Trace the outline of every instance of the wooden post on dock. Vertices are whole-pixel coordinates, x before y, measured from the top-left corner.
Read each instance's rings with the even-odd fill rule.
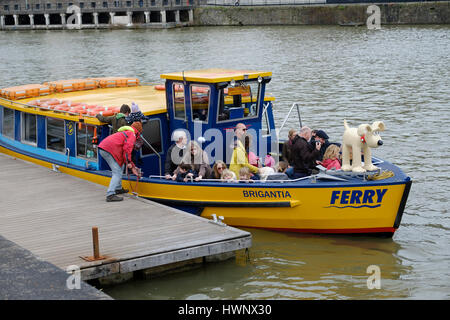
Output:
[[[82,257],[80,257],[86,261],[90,261],[90,262],[98,260],[102,260],[106,259],[106,257],[100,255],[99,244],[98,227],[92,227],[92,231],[93,251],[93,256]]]
[[[99,245],[98,232],[98,228],[96,227],[92,227],[93,244],[94,258],[95,260],[99,259],[100,256],[99,251]]]

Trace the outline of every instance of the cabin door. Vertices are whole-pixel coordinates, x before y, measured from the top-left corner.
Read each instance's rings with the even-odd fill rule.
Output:
[[[217,99],[214,99],[214,93],[210,85],[204,84],[187,82],[187,83],[172,81],[170,84],[167,92],[170,109],[170,124],[172,132],[178,129],[183,129],[188,131],[191,139],[193,139],[199,142],[198,138],[204,136],[205,132],[210,126],[212,122],[213,116],[210,111],[211,107]]]
[[[191,136],[191,138],[200,143],[204,142],[200,137],[204,138],[206,130],[209,128],[212,122],[211,105],[214,105],[213,99],[215,95],[213,94],[210,86],[206,84],[194,83],[190,83],[186,91],[186,104],[188,107],[188,126]],[[205,148],[205,145],[201,147]]]

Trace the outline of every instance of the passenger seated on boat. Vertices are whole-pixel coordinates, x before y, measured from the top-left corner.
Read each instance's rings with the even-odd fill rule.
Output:
[[[126,118],[127,123],[130,124],[134,122],[142,122],[144,123],[148,121],[149,117],[145,116],[140,110],[138,105],[133,102],[132,101],[131,112]]]
[[[268,175],[266,180],[289,180],[289,178],[287,174],[285,173],[288,168],[288,162],[284,161],[280,161],[277,166],[276,165],[277,170],[274,174]]]
[[[270,167],[274,169],[275,171],[276,166],[276,162],[274,158],[268,153],[264,158],[264,166],[266,167]]]
[[[326,150],[330,144],[329,140],[328,142],[329,136],[322,130],[316,130],[315,132],[315,136],[311,138],[311,143],[314,148],[315,146],[317,141],[320,141],[321,145],[321,147],[319,151],[320,152],[320,156],[318,160],[321,161],[323,158],[324,154]]]
[[[216,161],[213,167],[212,173],[210,177],[210,179],[221,179],[222,172],[227,169],[226,163],[221,160],[216,160]]]
[[[185,131],[181,130],[175,130],[172,136],[172,140],[176,142],[171,146],[169,148],[166,155],[165,162],[165,179],[171,179],[175,180],[177,176],[173,174],[177,167],[180,163],[186,152],[186,148],[187,138]]]
[[[236,182],[236,176],[234,172],[228,169],[224,169],[221,176],[221,181],[224,182]]]
[[[261,166],[259,157],[255,155],[252,151],[249,151],[247,152],[248,156],[248,160],[249,164],[250,164],[256,167],[260,167]]]
[[[244,140],[244,147],[248,157],[248,163],[256,167],[261,167],[261,165],[259,157],[255,155],[255,153],[250,150],[251,145],[252,141],[252,136],[250,135],[245,134],[241,139],[243,138]]]
[[[298,135],[294,138],[293,142],[292,153],[293,158],[294,170],[292,177],[295,179],[308,176],[312,174],[312,170],[316,165],[316,160],[318,160],[320,155],[320,149],[321,145],[320,141],[316,141],[316,146],[314,147],[308,142],[311,137],[311,129],[308,127],[302,127]]]
[[[332,144],[331,143],[325,152],[323,159],[323,160],[319,163],[328,170],[334,169],[337,170],[341,169],[340,153],[340,149],[341,148],[336,145]]]
[[[182,160],[183,163],[191,165],[192,169],[197,175],[195,178],[195,181],[199,181],[204,178],[209,178],[211,175],[211,168],[209,164],[209,160],[206,152],[202,150],[199,144],[195,141],[191,140],[188,144],[186,149],[187,149],[186,153]]]
[[[248,167],[242,167],[239,172],[239,182],[242,183],[247,183],[255,181],[251,179],[251,173]]]
[[[197,176],[197,174],[193,169],[192,171],[192,166],[189,164],[181,163],[177,168],[176,181],[179,182],[186,182],[194,180]]]
[[[297,135],[297,130],[293,129],[290,129],[288,135],[288,140],[284,142],[282,150],[282,160],[286,162],[290,165],[292,166],[293,165],[292,160],[292,141]]]
[[[123,104],[120,109],[119,113],[116,113],[118,114],[106,117],[100,114],[97,114],[96,117],[99,121],[109,124],[112,126],[112,133],[116,133],[120,127],[129,125],[130,124],[126,121],[126,117],[130,114],[131,110],[129,106],[125,104]]]
[[[247,129],[244,123],[238,123],[235,128],[235,132],[237,139],[233,152],[230,163],[229,169],[235,173],[236,177],[240,178],[239,177],[239,170],[243,167],[248,167],[253,174],[258,174],[258,167],[251,165],[248,160],[248,156],[242,141],[246,137],[245,133]]]

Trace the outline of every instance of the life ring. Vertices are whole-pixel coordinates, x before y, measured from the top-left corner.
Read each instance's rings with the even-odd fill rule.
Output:
[[[63,111],[69,111],[70,108],[68,107],[60,106],[56,106],[52,109],[54,110]]]
[[[179,84],[175,84],[174,86],[175,90],[175,92],[184,92],[184,88],[183,85]]]
[[[95,109],[88,109],[87,111],[87,115],[91,116],[95,116],[101,111],[99,111]]]
[[[114,115],[114,111],[112,110],[103,110],[105,111],[100,111],[99,113],[104,116],[110,116]]]
[[[209,92],[209,87],[203,87],[193,86],[192,88],[192,92],[195,93],[199,93],[208,94]]]
[[[50,106],[51,105],[55,106],[60,104],[61,102],[57,99],[53,99],[46,102],[46,104]]]
[[[165,89],[165,85],[155,85],[155,89],[157,90],[164,91]]]

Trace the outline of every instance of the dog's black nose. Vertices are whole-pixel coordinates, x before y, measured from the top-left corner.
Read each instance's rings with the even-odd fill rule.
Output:
[[[383,145],[383,141],[381,140],[379,140],[378,143],[379,146]]]

